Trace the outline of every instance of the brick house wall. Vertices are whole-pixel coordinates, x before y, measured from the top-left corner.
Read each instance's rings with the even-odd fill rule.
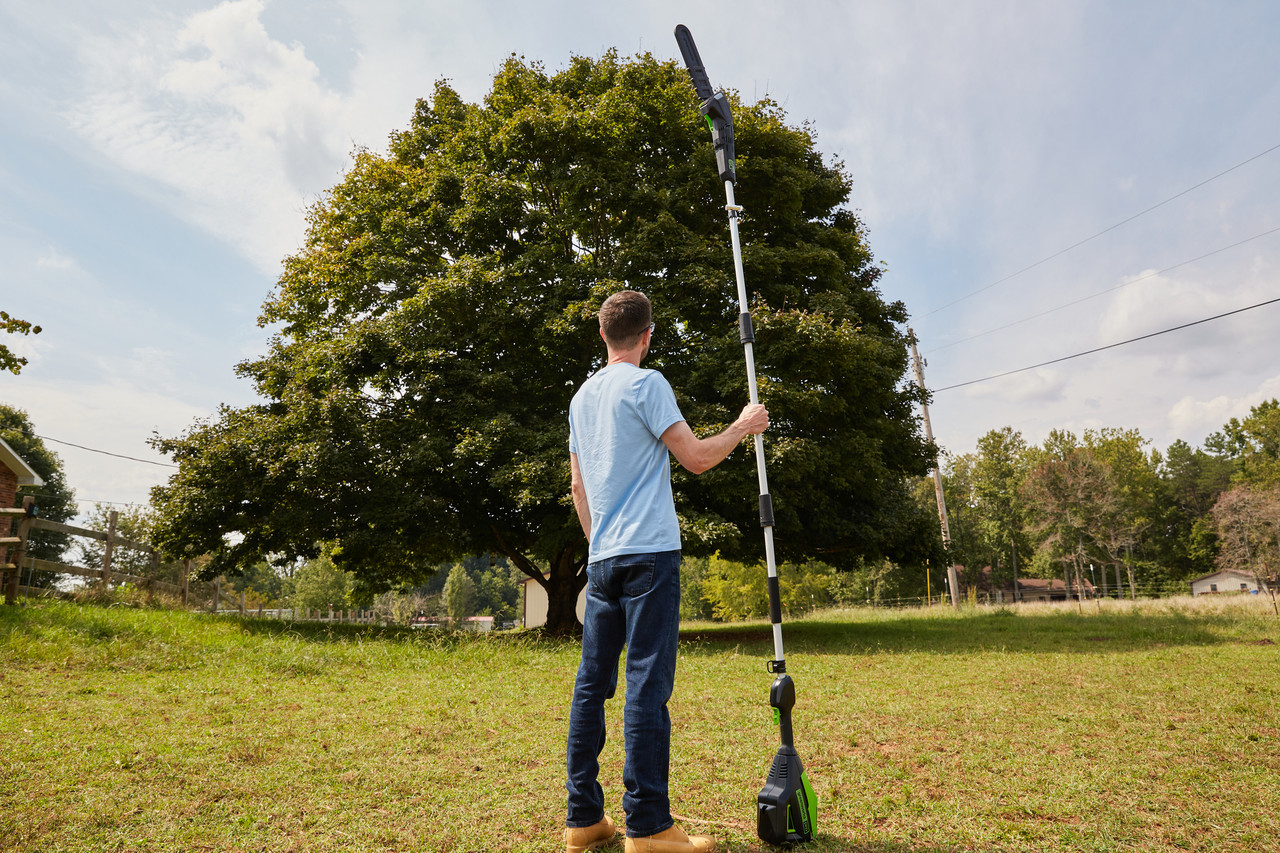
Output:
[[[16,500],[18,483],[16,474],[4,464],[0,462],[0,506],[7,507],[12,507],[16,505]],[[0,518],[0,536],[10,536],[13,522],[12,518]],[[0,564],[8,563],[8,546],[0,545]]]

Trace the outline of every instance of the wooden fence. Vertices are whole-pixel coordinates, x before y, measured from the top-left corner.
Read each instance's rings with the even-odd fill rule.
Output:
[[[8,546],[10,559],[0,565],[5,604],[15,604],[22,573],[40,571],[70,575],[99,580],[106,589],[113,583],[130,583],[147,590],[163,590],[181,598],[184,605],[189,601],[189,561],[184,561],[181,584],[176,584],[156,579],[160,565],[160,554],[153,548],[116,533],[117,513],[112,511],[109,516],[108,530],[104,532],[42,519],[36,516],[33,499],[27,496],[22,508],[0,508],[0,520],[18,519],[12,536],[0,537],[0,546]],[[27,556],[27,543],[31,530],[47,530],[104,542],[102,566],[99,570]],[[119,549],[129,549],[144,554],[149,558],[152,577],[143,577],[113,570],[114,557]]]
[[[187,606],[192,593],[190,578],[190,560],[183,560],[180,584],[158,579],[161,560],[155,548],[116,533],[118,513],[109,513],[108,530],[99,531],[42,519],[36,516],[32,497],[26,497],[22,508],[0,508],[0,530],[6,522],[16,518],[16,528],[11,536],[0,536],[0,549],[7,548],[10,560],[0,563],[0,588],[3,592],[5,604],[14,604],[21,590],[21,574],[39,571],[81,577],[97,581],[106,589],[113,583],[130,583],[144,590],[170,592]],[[238,599],[224,591],[225,579],[220,577],[212,582],[199,583],[203,593],[197,600],[210,597],[209,611],[216,613],[232,613],[242,616],[309,621],[372,624],[384,622],[371,610],[329,608],[325,610],[272,609],[246,607],[245,594],[241,592]],[[27,555],[29,534],[34,530],[47,530],[104,542],[102,567],[97,569],[38,559]],[[114,570],[118,549],[127,549],[144,554],[150,561],[150,578]],[[28,585],[25,589],[27,594],[43,592]]]

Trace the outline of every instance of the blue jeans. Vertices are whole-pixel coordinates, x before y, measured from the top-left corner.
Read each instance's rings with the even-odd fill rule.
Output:
[[[680,591],[679,572],[681,552],[677,551],[617,556],[589,564],[581,661],[577,676],[569,723],[567,750],[568,827],[587,827],[599,822],[604,814],[604,796],[598,780],[598,758],[606,742],[604,702],[613,696],[617,688],[619,656],[625,643],[627,649],[624,721],[625,758],[623,779],[626,791],[623,797],[628,837],[643,837],[659,833],[674,825],[669,809],[668,785],[670,722],[667,705],[673,689],[678,636]]]

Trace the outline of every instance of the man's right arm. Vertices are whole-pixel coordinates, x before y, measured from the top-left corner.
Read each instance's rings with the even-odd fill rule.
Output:
[[[570,452],[571,476],[571,492],[576,511],[581,525],[588,542],[591,540],[591,519],[589,505],[587,499],[585,487],[576,453]]]
[[[686,421],[680,421],[672,425],[663,432],[661,439],[683,467],[695,474],[700,474],[714,467],[726,458],[745,436],[761,433],[769,426],[768,413],[764,406],[759,404],[749,404],[732,424],[720,433],[700,439],[695,436]]]

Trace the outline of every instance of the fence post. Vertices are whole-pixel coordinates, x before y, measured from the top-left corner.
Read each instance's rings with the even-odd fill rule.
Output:
[[[119,511],[112,510],[109,515],[107,538],[105,543],[101,575],[104,592],[109,589],[115,536]]]
[[[221,601],[221,576],[214,579],[214,596],[212,608],[212,611],[215,615],[219,609]]]
[[[239,614],[242,618],[246,615],[245,598],[245,592],[243,589],[240,594],[239,605]]]
[[[188,605],[189,583],[189,579],[190,559],[183,559],[183,572],[181,589],[182,603],[184,608]]]

